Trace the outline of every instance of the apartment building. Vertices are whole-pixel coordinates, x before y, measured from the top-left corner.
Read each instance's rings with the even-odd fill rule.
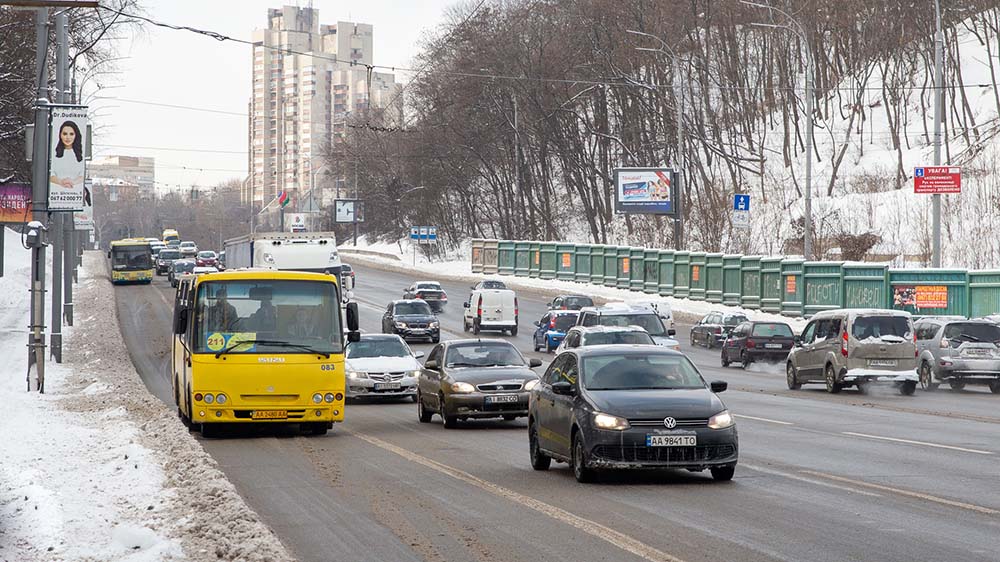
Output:
[[[286,6],[268,10],[268,28],[253,32],[253,92],[250,103],[249,146],[251,174],[243,196],[265,204],[282,191],[288,191],[294,202],[305,199],[305,194],[315,186],[314,199],[325,205],[332,204],[339,181],[329,179],[330,168],[324,160],[325,149],[346,133],[347,119],[374,107],[392,104],[402,108],[400,89],[392,74],[372,72],[370,82],[367,66],[373,63],[373,29],[371,25],[348,22],[321,25],[317,9]]]

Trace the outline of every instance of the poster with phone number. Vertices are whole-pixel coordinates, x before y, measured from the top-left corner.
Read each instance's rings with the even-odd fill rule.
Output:
[[[256,339],[256,333],[234,333],[214,332],[207,335],[205,343],[207,349],[211,351],[216,352],[236,347],[240,342],[249,341]],[[254,352],[256,349],[256,344],[244,344],[233,350],[240,352]]]

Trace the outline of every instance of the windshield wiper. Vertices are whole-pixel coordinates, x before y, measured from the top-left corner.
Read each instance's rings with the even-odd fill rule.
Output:
[[[244,340],[230,346],[216,353],[214,357],[218,358],[222,355],[228,353],[238,347],[245,344],[257,344],[290,347],[300,349],[312,353],[325,356],[323,358],[329,358],[331,354],[328,351],[318,350],[309,346],[280,340],[268,340],[254,339],[252,340]]]
[[[973,342],[980,342],[983,341],[979,338],[970,334],[966,334],[962,333],[959,337],[966,339]]]
[[[450,367],[478,367],[483,365],[465,362],[456,362],[454,363],[450,363],[445,366]]]

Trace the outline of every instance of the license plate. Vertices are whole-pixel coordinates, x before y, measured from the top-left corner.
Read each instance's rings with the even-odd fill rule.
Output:
[[[651,447],[676,446],[697,446],[697,437],[693,435],[655,435],[647,434],[646,439],[646,446]]]
[[[986,349],[967,349],[964,353],[969,356],[987,356],[991,355],[990,350]]]
[[[878,367],[894,367],[898,365],[897,360],[873,359],[868,362],[869,366]]]
[[[517,395],[509,394],[511,395],[497,395],[485,396],[486,403],[515,403],[519,400]]]
[[[272,411],[264,410],[266,411],[252,411],[252,419],[287,419],[287,411],[280,411],[276,410]]]
[[[774,343],[769,343],[764,345],[764,347],[768,349],[782,349],[782,344]]]
[[[401,390],[401,384],[397,382],[390,382],[386,383],[374,383],[374,390],[378,391],[383,390]]]

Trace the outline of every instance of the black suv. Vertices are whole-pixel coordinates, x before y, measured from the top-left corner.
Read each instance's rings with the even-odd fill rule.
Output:
[[[382,317],[382,333],[396,334],[405,339],[427,338],[434,343],[440,342],[440,326],[438,318],[434,315],[427,302],[417,299],[411,300],[396,300],[389,303]]]
[[[716,480],[732,480],[738,460],[738,438],[734,419],[716,394],[728,388],[725,382],[717,381],[707,385],[692,362],[679,352],[648,345],[618,345],[575,348],[558,355],[531,393],[529,405],[529,450],[531,465],[536,470],[548,470],[552,459],[570,463],[577,481],[592,481],[597,469],[675,468],[697,471],[709,469]]]
[[[180,251],[176,249],[166,247],[161,249],[157,256],[155,262],[157,275],[166,275],[170,270],[174,261],[182,259]]]
[[[759,360],[784,361],[795,344],[796,339],[789,324],[777,322],[751,321],[742,323],[733,330],[723,344],[721,352],[721,363],[723,367],[728,367],[731,362],[740,362],[744,370],[751,363]]]

